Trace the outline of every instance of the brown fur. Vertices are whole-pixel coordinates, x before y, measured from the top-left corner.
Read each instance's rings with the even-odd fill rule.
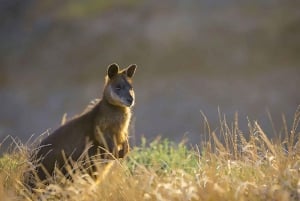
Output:
[[[102,100],[96,102],[93,107],[89,106],[85,113],[67,122],[56,130],[41,142],[41,146],[37,154],[37,159],[40,159],[41,165],[37,169],[37,173],[41,180],[45,180],[46,176],[42,166],[46,169],[49,174],[53,174],[55,166],[61,169],[65,163],[66,158],[74,161],[79,160],[88,153],[90,157],[94,156],[98,154],[102,154],[101,157],[112,156],[116,158],[121,158],[129,151],[128,132],[131,116],[131,107],[134,102],[134,93],[132,89],[132,77],[137,66],[132,65],[122,71],[121,72],[116,64],[111,64],[108,69],[108,73],[106,77]]]

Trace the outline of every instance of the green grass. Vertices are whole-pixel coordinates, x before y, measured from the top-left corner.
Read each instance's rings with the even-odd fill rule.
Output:
[[[193,172],[198,165],[199,158],[198,154],[188,149],[184,143],[177,144],[166,139],[162,140],[158,138],[152,142],[148,146],[145,138],[142,138],[142,143],[140,147],[135,147],[127,159],[125,163],[132,173],[141,166],[149,170],[154,170],[157,174],[161,174],[165,175],[175,170],[179,169],[189,173]]]
[[[0,197],[6,200],[87,200],[199,200],[300,200],[300,149],[299,138],[300,134],[298,126],[300,119],[300,109],[299,107],[290,128],[285,126],[284,133],[275,140],[269,139],[258,123],[249,121],[249,129],[245,134],[239,129],[237,117],[231,124],[227,123],[225,118],[221,118],[218,132],[210,130],[209,122],[205,120],[206,140],[200,145],[192,147],[184,142],[177,144],[166,139],[157,139],[149,143],[143,137],[141,146],[135,147],[124,160],[109,161],[106,165],[98,164],[98,176],[96,180],[91,178],[87,173],[75,171],[70,173],[74,181],[66,180],[63,176],[58,174],[55,180],[51,181],[49,186],[41,186],[33,193],[29,192],[22,184],[24,174],[31,165],[26,163],[28,154],[28,147],[17,142],[17,149],[3,156],[0,160]]]

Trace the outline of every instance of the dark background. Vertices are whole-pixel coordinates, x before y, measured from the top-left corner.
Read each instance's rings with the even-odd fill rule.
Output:
[[[185,136],[189,138],[191,143],[198,143],[203,135],[203,119],[201,111],[207,116],[212,128],[218,128],[218,109],[228,117],[229,122],[233,119],[235,111],[239,113],[240,128],[247,133],[247,117],[252,120],[258,120],[271,137],[274,133],[266,111],[270,111],[276,130],[282,129],[282,114],[286,115],[289,126],[292,122],[293,115],[300,102],[300,0],[254,0],[250,1],[216,0],[179,0],[175,1],[143,0],[115,0],[109,1],[87,0],[0,0],[0,140],[9,135],[16,136],[25,141],[33,134],[38,136],[48,129],[52,130],[58,127],[64,112],[70,117],[81,112],[91,99],[101,96],[107,66],[116,61],[122,68],[134,62],[138,65],[135,79],[136,103],[132,134],[136,142],[143,135],[150,139],[160,135],[179,142]]]

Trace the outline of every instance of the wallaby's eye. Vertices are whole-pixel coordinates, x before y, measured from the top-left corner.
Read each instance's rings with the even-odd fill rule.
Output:
[[[114,88],[119,91],[120,89],[121,91],[121,85],[118,85]]]

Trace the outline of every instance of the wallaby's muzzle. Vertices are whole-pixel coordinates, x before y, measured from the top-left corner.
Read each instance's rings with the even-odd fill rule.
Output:
[[[134,105],[134,98],[131,96],[126,99],[127,103],[127,106],[130,107]]]

